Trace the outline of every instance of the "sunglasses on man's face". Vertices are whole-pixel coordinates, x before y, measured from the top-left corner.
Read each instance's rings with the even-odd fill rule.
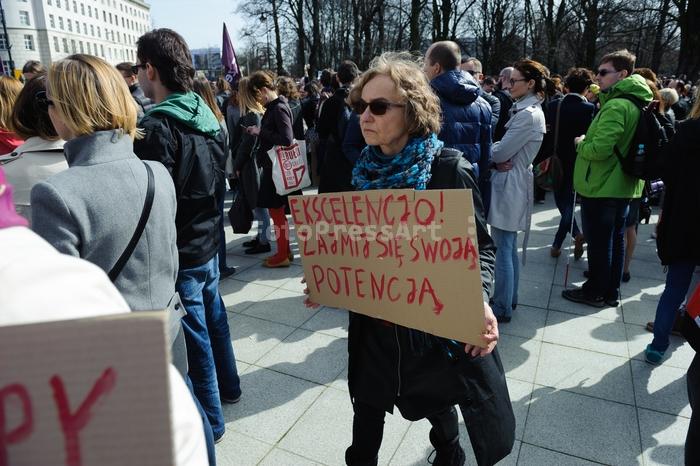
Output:
[[[362,100],[357,101],[352,104],[353,111],[359,115],[363,114],[368,107],[369,107],[371,113],[376,116],[380,116],[386,114],[389,108],[394,107],[405,107],[405,104],[399,104],[390,102],[382,99],[377,99],[379,100],[374,100],[368,103]]]
[[[132,66],[131,69],[133,75],[137,75],[140,68],[144,68],[145,69],[147,64],[145,63],[140,63],[142,64],[137,64]]]
[[[48,97],[46,91],[40,91],[36,93],[35,98],[38,104],[42,107],[46,109],[50,106],[54,106],[54,102],[50,99]]]
[[[607,69],[598,69],[597,72],[597,76],[605,77],[608,74],[612,73],[616,73],[618,71]]]

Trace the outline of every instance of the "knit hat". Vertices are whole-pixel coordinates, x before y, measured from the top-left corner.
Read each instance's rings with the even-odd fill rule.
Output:
[[[0,228],[7,228],[17,226],[28,226],[28,221],[17,213],[13,201],[11,185],[7,181],[3,170],[0,166]]]

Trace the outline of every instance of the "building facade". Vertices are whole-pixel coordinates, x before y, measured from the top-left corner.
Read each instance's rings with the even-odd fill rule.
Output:
[[[28,60],[37,60],[45,65],[74,53],[83,53],[98,56],[113,64],[125,61],[136,62],[136,41],[143,34],[151,29],[150,5],[140,0],[0,0],[4,12],[7,34],[0,29],[0,57],[6,72],[11,69],[8,51],[9,45],[15,70],[20,70]]]
[[[192,49],[191,53],[195,70],[201,73],[209,79],[212,80],[223,74],[223,68],[221,58],[221,49],[218,47],[210,47],[208,48]]]

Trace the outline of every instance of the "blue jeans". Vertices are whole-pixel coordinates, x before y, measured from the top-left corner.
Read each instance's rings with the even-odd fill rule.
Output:
[[[519,268],[517,248],[517,232],[505,231],[492,226],[491,229],[491,235],[497,248],[496,254],[495,277],[495,281],[492,310],[496,316],[504,316],[509,317],[512,313],[512,306],[517,304],[518,296],[519,274]]]
[[[218,290],[219,280],[218,257],[214,257],[202,266],[179,270],[176,287],[187,312],[182,321],[187,345],[189,372],[195,394],[206,414],[212,427],[214,438],[218,438],[226,431],[221,404],[221,398],[234,399],[241,395],[240,381],[237,371],[225,306]]]
[[[677,263],[668,265],[665,288],[661,296],[657,307],[654,325],[654,337],[651,345],[653,349],[663,352],[669,347],[669,336],[676,316],[679,308],[683,302],[690,286],[696,265],[693,263]]]
[[[589,278],[583,285],[584,292],[591,297],[602,297],[606,299],[616,300],[619,296],[619,291],[624,262],[624,235],[626,218],[629,210],[630,199],[604,198],[581,198],[581,208],[583,228],[587,243]]]
[[[216,466],[216,455],[214,438],[211,426],[207,417],[200,403],[194,394],[192,383],[188,376],[184,376],[184,380],[193,398],[194,402],[202,421],[209,465],[210,466]]]
[[[262,244],[268,244],[270,240],[270,233],[271,221],[269,213],[266,208],[254,208],[254,215],[258,222],[258,228],[257,237],[258,241]]]
[[[567,233],[572,232],[573,237],[579,236],[581,232],[574,216],[574,193],[572,185],[562,187],[559,191],[554,191],[554,199],[561,216],[559,226],[554,238],[553,247],[560,250],[566,237]],[[572,220],[573,216],[573,231],[571,226]]]
[[[225,196],[222,195],[218,205],[220,214],[219,231],[219,252],[218,250],[219,270],[221,271],[227,267],[226,248],[225,232],[224,227],[225,223],[224,204],[224,200]]]

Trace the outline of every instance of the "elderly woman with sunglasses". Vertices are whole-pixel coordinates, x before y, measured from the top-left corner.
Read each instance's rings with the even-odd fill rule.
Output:
[[[355,112],[359,114],[361,130],[367,144],[354,168],[352,182],[357,190],[392,189],[436,189],[467,188],[473,190],[488,335],[484,336],[483,347],[467,346],[422,332],[351,312],[348,343],[349,359],[348,381],[354,412],[352,444],[346,451],[345,458],[348,465],[376,465],[382,440],[385,412],[393,412],[394,406],[409,420],[428,419],[432,426],[429,437],[436,451],[435,464],[462,465],[466,457],[459,443],[457,414],[453,405],[471,399],[475,414],[486,415],[479,408],[482,394],[505,393],[505,411],[491,417],[500,420],[509,415],[510,403],[495,345],[498,335],[495,319],[487,303],[493,275],[494,248],[486,229],[481,200],[472,168],[458,151],[443,148],[436,135],[440,128],[440,105],[419,65],[406,54],[384,54],[374,60],[350,93],[349,100]],[[494,433],[484,428],[484,438]],[[506,448],[501,457],[511,450]]]
[[[25,142],[10,153],[0,157],[0,163],[5,171],[8,181],[15,186],[15,199],[18,213],[29,219],[31,218],[30,193],[34,185],[68,168],[63,152],[64,141],[57,134],[51,122],[48,112],[49,101],[46,96],[46,74],[38,74],[27,82],[18,95],[10,117],[10,124],[14,132]]]

